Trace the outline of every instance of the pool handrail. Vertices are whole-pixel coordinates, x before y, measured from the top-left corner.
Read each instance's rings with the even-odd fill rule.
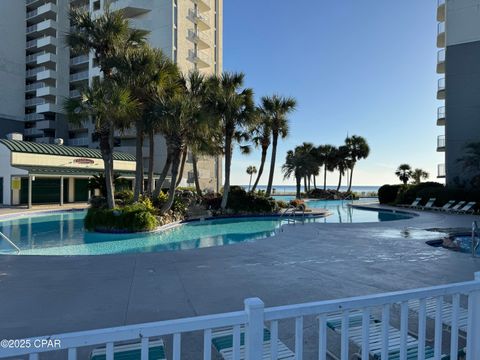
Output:
[[[472,243],[471,245],[472,257],[476,257],[476,253],[478,248],[480,244],[480,238],[478,241],[477,238],[478,226],[477,221],[473,221],[472,224]]]
[[[13,246],[17,253],[17,254],[20,253],[20,248],[11,241],[6,235],[1,232],[0,233],[0,237],[7,241],[11,246]]]

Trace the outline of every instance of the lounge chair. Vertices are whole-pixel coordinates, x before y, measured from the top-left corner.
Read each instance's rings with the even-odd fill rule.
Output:
[[[442,322],[445,327],[450,330],[452,322],[453,307],[451,303],[444,301],[442,303]],[[459,306],[458,317],[458,329],[466,335],[468,324],[468,310]],[[426,317],[432,320],[436,319],[435,318],[436,310],[436,300],[432,298],[426,300]],[[409,309],[417,313],[419,312],[420,304],[420,300],[410,300],[409,303]]]
[[[457,211],[461,208],[466,204],[466,201],[461,201],[459,202],[455,205],[446,211],[449,212],[455,212]]]
[[[436,199],[437,198],[430,198],[424,206],[419,206],[418,208],[422,210],[429,210],[433,209],[433,204],[435,203]]]
[[[382,343],[378,340],[382,338],[382,322],[370,316],[369,333],[369,355],[376,360],[380,360],[382,351]],[[362,314],[357,312],[349,316],[349,327],[348,332],[349,338],[360,350],[362,347]],[[400,347],[401,331],[389,325],[388,330],[388,359],[400,359]],[[407,359],[418,359],[418,340],[407,334]],[[327,322],[327,326],[341,336],[341,332],[342,316],[333,318],[329,318]],[[424,359],[429,360],[434,359],[434,349],[426,344],[425,349]],[[361,353],[355,353],[354,357],[361,359]],[[329,351],[330,356],[338,360],[337,356]],[[447,359],[449,355],[442,355],[441,359]],[[464,354],[462,349],[458,354]]]
[[[451,200],[446,203],[446,204],[441,207],[432,207],[433,210],[440,211],[447,211],[453,206],[456,201],[455,200]]]
[[[460,214],[474,213],[474,209],[472,209],[476,206],[476,202],[469,202],[462,208],[455,211]]]
[[[419,203],[421,200],[421,198],[417,198],[410,204],[400,204],[397,206],[402,207],[413,208],[417,207]]]
[[[114,345],[114,360],[137,360],[141,358],[141,343],[132,343],[134,344],[118,345]],[[148,360],[166,360],[164,343],[161,339],[157,340],[149,341]],[[101,347],[93,350],[90,357],[91,360],[106,360],[106,347]]]
[[[233,359],[233,330],[230,326],[229,328],[223,328],[212,330],[212,343],[214,347],[221,355],[223,359],[228,360]],[[282,342],[278,338],[277,342],[278,360],[291,360],[295,359],[295,354]],[[264,331],[263,354],[263,360],[271,359],[271,344],[270,340],[271,336],[269,329],[265,328]],[[240,359],[245,360],[245,334],[244,329],[242,326],[240,336]]]

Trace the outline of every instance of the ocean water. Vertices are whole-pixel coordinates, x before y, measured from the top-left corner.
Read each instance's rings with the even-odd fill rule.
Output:
[[[275,194],[280,195],[284,193],[296,193],[296,186],[292,185],[274,185],[273,187],[275,190]],[[352,186],[352,191],[360,194],[364,193],[365,194],[373,192],[377,193],[380,186]],[[259,190],[266,190],[267,186],[263,185],[260,185],[256,187]],[[327,189],[336,190],[337,186],[327,185]],[[346,191],[348,187],[346,186],[341,186],[339,191]],[[323,189],[322,185],[317,184],[317,188]],[[248,185],[240,185],[243,187],[248,190]],[[306,191],[302,185],[301,191]],[[310,187],[313,188],[313,186]]]

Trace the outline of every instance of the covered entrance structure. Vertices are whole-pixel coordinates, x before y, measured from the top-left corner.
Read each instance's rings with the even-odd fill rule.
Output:
[[[88,187],[88,179],[103,172],[104,166],[100,150],[88,148],[36,143],[24,141],[0,139],[0,187],[1,193],[0,197],[2,205],[26,205],[56,203],[60,204],[78,202],[86,202],[91,196]],[[114,173],[133,182],[135,175],[135,156],[127,153],[114,152]]]

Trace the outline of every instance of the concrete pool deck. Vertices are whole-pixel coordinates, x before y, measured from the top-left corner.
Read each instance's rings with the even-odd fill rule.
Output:
[[[268,307],[273,306],[370,294],[471,280],[474,272],[480,270],[480,259],[425,244],[429,234],[420,229],[445,228],[470,228],[473,220],[479,220],[480,216],[464,215],[450,215],[432,212],[416,212],[421,215],[412,219],[376,223],[288,225],[276,236],[249,243],[181,251],[121,255],[56,257],[52,256],[0,256],[0,338],[12,339],[170,319],[238,310],[243,308],[243,299],[250,297],[260,297]],[[293,347],[292,334],[283,333],[282,340]],[[307,359],[310,346],[307,342],[305,349]]]

